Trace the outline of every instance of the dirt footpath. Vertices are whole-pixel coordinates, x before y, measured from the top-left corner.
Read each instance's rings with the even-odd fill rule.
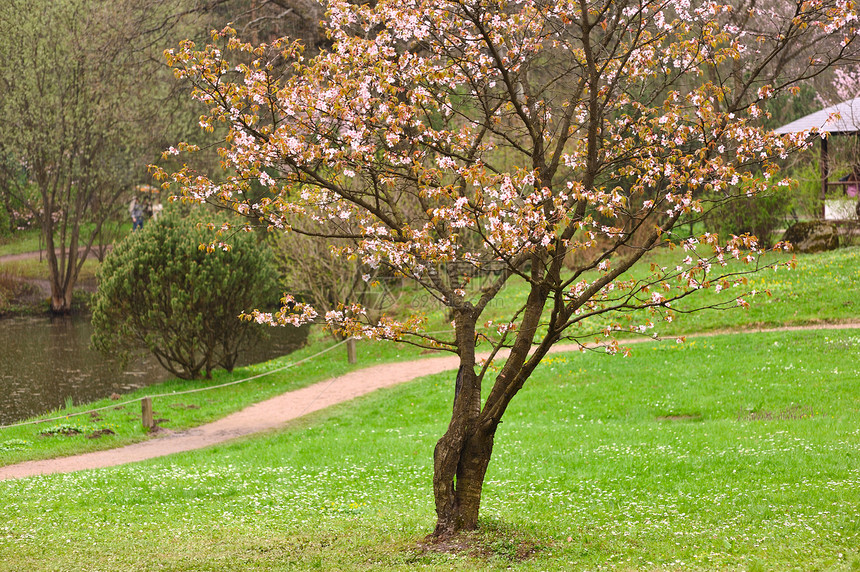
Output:
[[[277,429],[289,421],[335,404],[350,400],[378,389],[392,386],[424,376],[457,369],[458,357],[451,355],[373,366],[287,393],[253,405],[219,420],[190,430],[163,435],[140,443],[114,449],[60,458],[27,462],[0,467],[0,480],[115,466],[201,448],[251,434]],[[840,324],[829,324],[744,331],[744,333],[822,329],[839,329],[860,328],[860,322]],[[558,345],[550,353],[576,351],[580,347],[575,345]],[[729,332],[715,332],[706,334],[687,335],[686,338],[703,337],[724,334]],[[626,344],[649,340],[630,340]],[[505,359],[503,353],[497,359]]]
[[[446,356],[409,362],[387,364],[370,367],[284,394],[253,405],[219,420],[190,430],[165,435],[124,447],[67,457],[27,462],[0,467],[0,480],[114,466],[205,447],[243,436],[278,428],[288,421],[341,402],[347,401],[381,388],[396,385],[422,376],[458,368],[457,356]]]

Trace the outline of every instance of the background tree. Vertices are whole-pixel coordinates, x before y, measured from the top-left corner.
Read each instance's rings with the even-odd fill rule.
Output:
[[[93,346],[104,352],[126,354],[145,348],[153,354],[164,368],[184,380],[211,376],[211,371],[217,367],[232,371],[239,353],[263,333],[260,327],[239,319],[241,313],[260,306],[274,306],[278,301],[277,276],[272,252],[252,233],[241,233],[231,239],[234,249],[213,246],[209,251],[199,245],[210,242],[214,234],[206,224],[212,220],[202,212],[188,213],[186,209],[172,207],[162,217],[127,237],[110,252],[99,272],[100,281],[93,308]]]
[[[51,310],[60,313],[69,312],[77,276],[106,220],[122,211],[132,187],[148,179],[145,166],[183,131],[176,128],[188,123],[177,110],[180,100],[171,98],[174,88],[160,55],[165,45],[189,31],[179,26],[187,0],[125,0],[119,3],[100,0],[33,1],[12,0],[0,4],[0,91],[0,188],[6,207],[24,211],[42,231],[51,283]]]
[[[297,233],[275,235],[273,243],[284,289],[294,295],[298,300],[312,305],[320,314],[338,310],[346,299],[362,305],[371,320],[378,320],[386,313],[395,312],[402,297],[401,278],[385,272],[385,268],[379,267],[373,268],[356,257],[340,256],[340,249],[349,246],[347,241],[334,239],[322,240],[315,236],[308,236]],[[334,336],[340,338],[341,332],[333,331]]]
[[[552,346],[562,340],[606,340],[610,354],[622,349],[613,338],[618,332],[649,333],[657,320],[672,320],[676,311],[694,311],[697,291],[743,286],[744,274],[758,269],[759,243],[751,235],[721,239],[714,233],[678,239],[673,230],[684,215],[699,214],[734,197],[739,184],[752,195],[780,185],[774,160],[807,143],[802,136],[777,137],[762,127],[764,101],[795,87],[857,51],[856,5],[846,1],[752,3],[739,15],[734,6],[708,2],[602,0],[575,2],[382,0],[372,6],[330,2],[327,29],[333,45],[314,59],[305,59],[301,46],[286,39],[264,47],[241,43],[230,29],[220,35],[221,44],[200,49],[188,41],[167,56],[180,75],[196,82],[195,96],[209,111],[203,125],[226,124],[230,131],[222,152],[226,172],[216,180],[186,168],[173,175],[190,199],[219,202],[274,231],[288,230],[350,242],[342,253],[411,280],[449,310],[455,330],[449,336],[425,332],[422,318],[368,320],[361,306],[345,304],[321,317],[310,305],[289,303],[277,313],[255,312],[259,323],[300,323],[320,319],[346,334],[396,340],[451,351],[460,356],[450,424],[435,448],[433,484],[439,537],[477,526],[482,486],[497,429],[507,407]],[[486,323],[485,310],[511,279],[526,285],[520,309],[500,323]],[[681,245],[687,258],[665,267],[643,259],[647,252],[666,244]],[[747,305],[744,288],[737,288],[720,307]],[[745,272],[723,266],[733,257],[752,264]],[[248,198],[257,183],[270,190],[269,196]],[[489,350],[489,360],[477,360],[478,340]],[[235,56],[248,62],[237,68],[230,60]],[[595,331],[594,318],[610,320]],[[336,223],[354,221],[348,231]]]
[[[242,36],[247,38],[253,42],[270,41],[283,36],[302,38],[305,44],[314,51],[327,43],[324,29],[320,24],[324,17],[326,3],[315,0],[209,0],[197,4],[196,10],[209,15],[209,21],[232,22]]]

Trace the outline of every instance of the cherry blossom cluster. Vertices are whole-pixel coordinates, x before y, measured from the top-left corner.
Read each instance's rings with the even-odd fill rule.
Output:
[[[780,137],[762,128],[765,101],[793,87],[756,62],[768,49],[779,56],[789,41],[811,32],[834,42],[815,45],[821,53],[832,44],[837,56],[857,44],[856,4],[851,0],[813,0],[755,3],[741,17],[733,4],[706,0],[643,0],[591,2],[515,0],[382,0],[372,5],[332,0],[326,25],[332,48],[307,61],[300,44],[286,39],[258,47],[241,42],[230,27],[213,34],[213,43],[202,48],[188,41],[166,55],[177,76],[193,80],[196,98],[207,108],[199,123],[207,131],[221,125],[228,131],[220,152],[225,173],[217,180],[185,168],[171,175],[189,200],[217,202],[275,230],[290,229],[349,241],[338,252],[411,279],[454,310],[480,312],[512,274],[543,285],[558,302],[560,328],[613,309],[650,308],[654,318],[672,320],[672,302],[702,288],[743,285],[743,276],[719,276],[730,258],[755,264],[761,249],[754,237],[717,237],[712,234],[679,241],[672,230],[676,224],[742,192],[753,196],[787,182],[778,176],[778,160],[811,142],[807,133]],[[423,319],[369,321],[362,308],[348,304],[323,316],[288,298],[280,312],[251,314],[257,322],[297,324],[321,320],[345,334],[393,339],[421,329]],[[652,267],[648,278],[627,278],[622,253],[646,251],[671,241],[690,252],[676,267]],[[497,335],[518,332],[517,320],[494,323]],[[563,276],[560,261],[576,255],[584,260]],[[473,278],[496,263],[506,271],[479,281]],[[650,333],[653,322],[608,329]],[[165,153],[172,156],[196,150],[180,144]],[[820,53],[797,76],[802,78],[818,65]]]

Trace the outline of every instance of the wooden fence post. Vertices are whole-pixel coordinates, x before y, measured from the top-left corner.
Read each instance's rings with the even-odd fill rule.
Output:
[[[350,364],[357,364],[356,345],[356,341],[354,338],[350,338],[346,341],[348,362]]]
[[[145,429],[149,430],[154,427],[153,412],[153,406],[151,397],[146,397],[141,400],[142,408],[142,424]]]

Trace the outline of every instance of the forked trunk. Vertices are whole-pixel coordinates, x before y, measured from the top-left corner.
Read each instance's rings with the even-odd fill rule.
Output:
[[[481,399],[481,379],[474,371],[475,361],[474,346],[476,313],[468,317],[472,321],[464,320],[462,315],[456,320],[461,363],[457,378],[452,418],[447,430],[437,444],[434,453],[434,494],[437,516],[437,522],[433,537],[442,538],[477,527],[483,484],[492,453],[496,430],[507,406],[547,349],[537,350],[533,364],[524,367],[546,298],[546,291],[533,286],[516,340],[482,410]]]
[[[57,277],[51,276],[51,312],[56,315],[63,315],[71,313],[72,303],[73,288],[69,287],[65,287],[65,284],[61,283]]]
[[[59,251],[60,255],[58,258],[58,249],[53,238],[53,226],[43,227],[43,233],[46,237],[46,254],[48,265],[51,290],[51,312],[56,315],[63,315],[71,313],[73,291],[77,276],[78,251],[76,238],[72,239],[71,246],[67,249],[61,240]]]
[[[495,428],[491,431],[479,430],[472,432],[460,443],[452,442],[450,429],[437,443],[434,458],[434,492],[437,516],[437,523],[433,536],[443,538],[467,530],[472,530],[477,528],[483,483],[492,453]]]

